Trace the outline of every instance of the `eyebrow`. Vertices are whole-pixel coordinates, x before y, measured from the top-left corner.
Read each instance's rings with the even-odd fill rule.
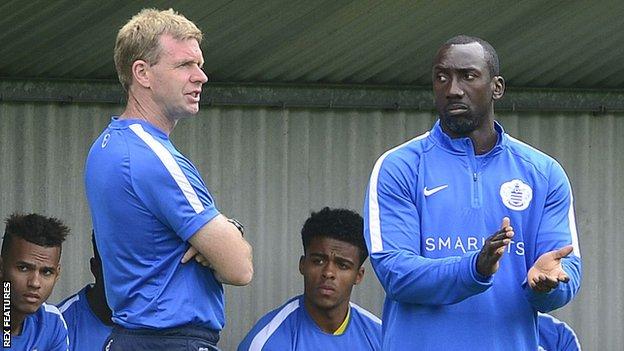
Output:
[[[354,265],[355,265],[355,262],[347,258],[340,256],[336,255],[335,258],[336,261],[340,263],[348,263]],[[329,258],[329,255],[325,254],[317,253],[310,253],[310,256],[322,258]]]
[[[468,71],[480,71],[480,68],[475,66],[463,67],[451,67],[439,64],[434,66],[433,65],[433,70],[449,70]]]
[[[355,265],[355,262],[351,261],[350,259],[338,256],[336,256],[336,261],[340,262],[341,263],[349,263],[347,264]]]
[[[178,61],[176,61],[176,65],[180,65],[178,66],[184,65],[190,63],[197,63],[200,68],[203,68],[204,63],[206,63],[202,60],[200,61],[190,58],[186,58]]]

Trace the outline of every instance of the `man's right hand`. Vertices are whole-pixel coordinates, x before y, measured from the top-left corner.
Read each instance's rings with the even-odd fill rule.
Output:
[[[514,235],[513,229],[510,225],[510,220],[508,217],[504,217],[502,223],[501,228],[487,239],[480,252],[477,259],[477,272],[484,277],[488,277],[495,273],[499,268],[501,259],[506,249],[511,242],[511,239]]]
[[[228,221],[226,217],[220,214],[206,224],[190,237],[188,241],[191,246],[186,252],[182,258],[181,262],[185,263],[193,259],[200,264],[213,270],[215,276],[220,283],[242,286],[249,284],[253,276],[252,248],[235,225]]]

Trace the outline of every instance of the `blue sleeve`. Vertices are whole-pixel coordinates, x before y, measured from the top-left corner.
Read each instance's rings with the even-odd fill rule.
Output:
[[[300,327],[298,315],[302,299],[300,295],[288,301],[287,303],[263,316],[254,326],[241,342],[237,351],[257,350],[268,351],[273,351],[290,350],[294,349],[294,338],[293,333]]]
[[[476,271],[476,259],[478,251],[468,252],[462,256],[439,258],[426,258],[421,255],[420,214],[416,201],[417,195],[416,185],[418,176],[415,172],[416,166],[402,160],[388,157],[384,155],[376,163],[372,173],[364,204],[365,236],[373,267],[388,297],[399,302],[438,305],[457,303],[471,296],[484,292],[492,285],[491,278],[479,277]]]
[[[71,351],[77,350],[75,343],[76,332],[78,327],[76,323],[75,308],[70,308],[62,312],[63,318],[65,320],[67,329],[69,348]]]
[[[265,320],[266,316],[263,317],[263,318],[258,321],[246,335],[243,339],[238,346],[237,351],[246,351],[250,350],[250,346],[253,339],[260,330],[264,327],[267,322],[263,320]]]
[[[157,145],[158,149],[150,149],[146,152],[130,156],[130,173],[133,189],[146,207],[162,222],[174,230],[180,238],[186,241],[202,227],[219,213],[211,196],[197,172],[195,168],[184,159],[177,158],[164,147]]]
[[[50,351],[69,351],[69,345],[68,332],[66,324],[61,314],[59,314],[56,322],[54,327],[54,333],[51,341],[51,345]]]
[[[377,316],[366,310],[358,306],[356,307],[352,307],[352,320],[348,323],[351,323],[359,329],[363,330],[364,337],[356,339],[361,343],[358,347],[352,349],[363,350],[373,350],[377,351],[382,349],[381,345],[382,343],[382,327],[381,320],[379,320]]]
[[[549,179],[549,193],[547,197],[537,236],[536,247],[536,258],[547,252],[561,248],[567,245],[573,245],[574,251],[567,257],[562,260],[562,267],[570,279],[568,283],[561,283],[554,289],[548,293],[542,293],[534,292],[526,281],[523,284],[523,288],[530,303],[540,312],[548,312],[562,307],[574,298],[580,288],[582,276],[582,266],[574,213],[573,198],[570,183],[562,168],[558,163],[554,162]]]
[[[580,344],[577,337],[574,333],[571,328],[564,323],[560,323],[562,324],[558,326],[560,338],[559,339],[559,351],[580,351]]]
[[[580,351],[580,344],[577,337],[572,329],[565,323],[547,314],[538,314],[539,340],[539,345],[543,347],[545,350],[562,351]]]
[[[249,351],[253,340],[256,336],[275,316],[278,312],[278,310],[275,310],[268,313],[261,318],[253,327],[248,333],[238,346],[237,351]],[[274,350],[269,347],[268,339],[267,342],[263,345],[262,350],[265,351]],[[285,350],[290,349],[288,344],[287,346],[281,349]],[[279,346],[275,350],[280,350]],[[272,336],[270,339],[274,339]]]

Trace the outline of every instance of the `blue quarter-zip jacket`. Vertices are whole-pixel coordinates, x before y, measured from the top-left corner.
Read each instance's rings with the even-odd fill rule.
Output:
[[[571,187],[563,169],[553,158],[507,135],[499,124],[495,124],[498,140],[494,148],[485,155],[476,155],[470,138],[451,139],[443,132],[438,121],[431,131],[384,153],[377,161],[372,172],[364,206],[365,236],[374,269],[386,293],[383,315],[383,350],[536,350],[538,342],[537,325],[537,311],[545,312],[561,307],[570,301],[578,291],[581,281],[581,263],[575,222]],[[573,254],[561,261],[570,280],[548,293],[534,293],[526,283],[527,272],[541,255],[569,244],[574,246]],[[492,277],[481,277],[476,270],[476,258],[486,238],[501,228],[502,218],[508,216],[516,234],[500,262],[500,268]]]

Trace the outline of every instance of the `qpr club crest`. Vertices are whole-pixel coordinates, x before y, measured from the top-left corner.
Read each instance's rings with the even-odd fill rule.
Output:
[[[531,187],[523,182],[524,181],[518,179],[514,179],[501,185],[500,192],[501,199],[504,205],[508,208],[512,210],[519,211],[525,210],[529,205],[532,199],[533,193]]]

